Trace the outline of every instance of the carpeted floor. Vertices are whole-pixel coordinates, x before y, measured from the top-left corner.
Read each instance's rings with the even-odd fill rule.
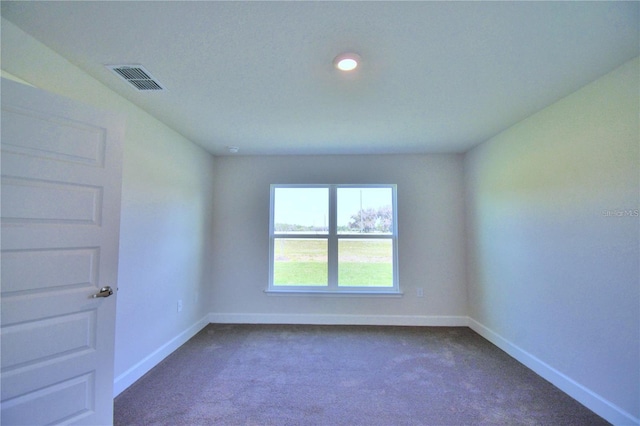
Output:
[[[467,328],[281,325],[212,325],[207,327],[115,399],[115,425],[393,425],[601,425],[605,421]]]

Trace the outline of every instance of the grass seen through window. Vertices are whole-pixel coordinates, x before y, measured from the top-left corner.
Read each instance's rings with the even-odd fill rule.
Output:
[[[338,254],[339,259],[338,268],[338,286],[343,287],[358,286],[389,287],[393,286],[392,244],[390,240],[379,239],[361,240],[344,239],[339,241]],[[274,285],[281,286],[326,286],[328,279],[328,254],[327,241],[322,239],[275,239]]]

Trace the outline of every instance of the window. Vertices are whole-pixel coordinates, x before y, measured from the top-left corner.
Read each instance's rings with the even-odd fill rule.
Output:
[[[398,294],[396,185],[271,185],[270,228],[270,268],[269,291],[288,292],[366,293]]]

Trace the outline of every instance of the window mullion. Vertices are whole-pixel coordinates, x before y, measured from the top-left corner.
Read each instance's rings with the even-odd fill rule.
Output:
[[[337,189],[335,185],[331,185],[329,188],[329,223],[328,246],[328,280],[330,289],[337,289],[338,285],[338,249],[337,226]]]

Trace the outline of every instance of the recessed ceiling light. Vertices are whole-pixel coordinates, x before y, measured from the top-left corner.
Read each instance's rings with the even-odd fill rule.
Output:
[[[229,152],[234,154],[239,152],[239,147],[233,146],[228,146],[227,149]]]
[[[344,53],[337,56],[334,60],[334,66],[338,69],[342,71],[351,71],[356,69],[361,59],[359,55],[355,53]]]

